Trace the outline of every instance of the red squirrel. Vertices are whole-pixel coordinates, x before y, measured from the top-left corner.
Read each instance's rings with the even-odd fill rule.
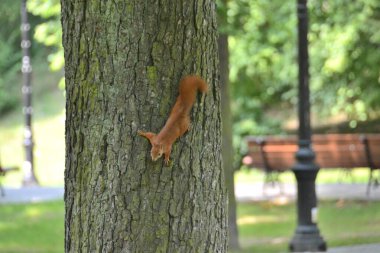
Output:
[[[179,85],[179,95],[164,126],[161,131],[157,134],[150,132],[144,132],[139,130],[138,134],[148,139],[152,145],[151,154],[152,161],[158,160],[164,153],[164,161],[167,166],[169,163],[172,146],[176,139],[182,136],[185,132],[189,130],[190,124],[190,118],[189,114],[195,101],[198,90],[203,93],[207,92],[208,87],[205,81],[198,76],[192,75],[183,77]]]

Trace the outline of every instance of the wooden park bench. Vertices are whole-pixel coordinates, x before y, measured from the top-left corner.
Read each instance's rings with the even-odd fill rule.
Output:
[[[312,136],[312,147],[315,153],[316,157],[315,161],[321,169],[337,168],[342,169],[364,168],[369,168],[369,178],[367,188],[367,196],[369,196],[371,187],[379,185],[380,178],[374,176],[374,171],[380,168],[380,134],[317,134]],[[247,156],[243,159],[243,163],[251,167],[263,169],[267,174],[266,182],[270,181],[277,180],[272,174],[279,175],[275,172],[282,172],[291,169],[295,162],[295,154],[298,150],[298,140],[296,136],[289,136],[285,137],[275,136],[270,136],[266,137],[247,137],[248,151]]]

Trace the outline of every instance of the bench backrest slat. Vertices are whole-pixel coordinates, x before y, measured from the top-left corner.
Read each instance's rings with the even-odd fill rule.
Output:
[[[322,168],[345,168],[370,167],[366,151],[367,147],[369,150],[369,155],[373,167],[380,168],[380,134],[371,134],[367,135],[353,134],[328,134],[324,135],[313,135],[312,147],[316,155],[316,163]],[[247,137],[248,147],[248,154],[252,159],[250,165],[252,167],[263,168],[267,170],[285,170],[289,169],[295,164],[295,160],[294,156],[298,149],[298,142],[296,136],[280,137],[269,136],[264,138]],[[367,141],[365,142],[365,137]]]

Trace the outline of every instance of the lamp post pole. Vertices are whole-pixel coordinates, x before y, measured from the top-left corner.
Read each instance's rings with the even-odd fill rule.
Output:
[[[21,5],[21,29],[22,37],[21,46],[23,53],[21,70],[23,75],[23,84],[22,88],[23,98],[23,113],[25,117],[24,139],[25,155],[25,160],[23,166],[23,171],[24,175],[22,184],[25,186],[37,185],[38,183],[34,173],[33,158],[33,144],[32,125],[31,127],[32,119],[32,111],[33,113],[31,102],[32,89],[31,84],[31,76],[32,70],[30,58],[30,54],[29,50],[31,46],[31,42],[29,36],[30,25],[28,21],[28,16],[26,6],[26,0],[22,0]]]
[[[317,224],[317,200],[315,186],[315,180],[319,169],[318,165],[314,163],[315,155],[311,145],[310,109],[309,93],[308,50],[308,42],[307,38],[308,28],[308,23],[307,0],[298,0],[297,8],[298,20],[298,51],[299,73],[299,100],[298,105],[299,127],[298,137],[299,141],[299,148],[296,154],[296,162],[293,168],[293,171],[297,180],[298,196],[297,210],[298,220],[298,224],[294,235],[290,243],[289,247],[291,251],[296,252],[311,251],[309,252],[326,251],[326,244],[319,231]]]

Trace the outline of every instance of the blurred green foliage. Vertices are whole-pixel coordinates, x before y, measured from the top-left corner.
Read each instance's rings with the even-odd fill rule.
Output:
[[[352,120],[352,127],[355,121],[365,121],[373,115],[377,115],[380,108],[380,56],[379,52],[380,40],[380,2],[376,0],[367,0],[355,1],[348,4],[344,1],[318,1],[314,0],[311,2],[312,12],[310,29],[311,57],[311,85],[314,103],[326,114],[337,114],[343,112]]]
[[[20,45],[21,41],[21,33],[20,29],[21,21],[21,16],[20,11],[21,5],[21,1],[3,0],[0,3],[1,16],[0,14],[0,22],[2,25],[0,31],[0,111],[0,115],[12,110],[21,104],[21,86],[22,88],[21,68],[22,50]],[[32,40],[31,55],[33,68],[36,58],[41,59],[46,53],[46,48]],[[36,25],[44,21],[39,17],[29,14],[29,22],[31,26],[30,37],[32,38],[35,31]]]
[[[1,7],[0,24],[7,24],[1,26],[0,35],[0,110],[0,114],[8,111],[14,108],[18,101],[19,97],[14,94],[21,90],[21,86],[17,86],[15,82],[14,76],[19,72],[21,64],[21,60],[20,35],[19,29],[20,25],[20,5],[16,2],[18,1],[6,0],[1,2]]]
[[[276,1],[256,0],[236,0],[221,8],[226,13],[228,22],[221,30],[228,33],[230,37],[230,62],[234,119],[234,134],[241,136],[249,134],[282,134],[282,123],[291,115],[296,115],[298,75],[297,58],[297,21],[295,0]],[[376,0],[361,0],[350,2],[339,0],[332,1],[309,0],[309,40],[311,100],[314,114],[320,118],[344,115],[351,120],[351,127],[355,127],[357,122],[378,116],[380,104],[380,56],[379,52],[380,38],[380,2]]]
[[[46,20],[37,26],[35,31],[34,38],[39,42],[44,44],[49,47],[53,49],[49,54],[48,59],[50,64],[50,68],[54,71],[61,70],[64,66],[64,60],[62,42],[62,32],[60,20],[60,13],[61,9],[59,0],[28,0],[28,10],[35,15],[41,17]]]
[[[295,82],[297,73],[296,62],[295,17],[294,13],[295,5],[293,1],[238,0],[240,1],[229,1],[227,11],[228,28],[225,28],[229,34],[230,56],[230,76],[233,100],[232,107],[234,118],[234,145],[241,143],[241,137],[251,134],[259,135],[281,133],[281,119],[277,117],[268,117],[267,112],[276,108],[289,109],[293,106],[296,95]]]
[[[296,0],[273,1],[261,0],[230,0],[225,4],[218,0],[219,30],[229,35],[230,55],[230,72],[235,142],[240,143],[240,137],[249,134],[278,134],[283,132],[283,122],[296,115],[297,91],[297,33]],[[313,113],[319,117],[330,117],[336,115],[344,115],[351,120],[351,127],[355,127],[358,122],[379,116],[380,98],[380,56],[379,52],[380,38],[380,2],[376,0],[360,0],[348,2],[343,0],[309,0],[309,22],[310,84]],[[5,0],[0,2],[2,13],[0,21],[7,24],[0,31],[0,113],[13,105],[15,89],[12,79],[18,73],[21,54],[19,46],[19,3],[11,0]],[[52,70],[61,70],[64,64],[63,51],[61,43],[60,10],[60,0],[28,0],[28,10],[33,14],[31,19],[38,20],[34,35],[35,40],[44,44]]]
[[[20,29],[21,22],[20,13],[21,1],[3,0],[0,3],[1,14],[0,19],[1,27],[0,34],[0,115],[10,111],[21,104],[21,91],[22,81],[20,68],[21,68],[22,51],[20,46],[21,40],[21,34]],[[29,21],[31,25],[30,36],[32,40],[33,38],[31,51],[32,59],[32,66],[35,67],[35,64],[44,64],[41,58],[48,57],[50,64],[51,70],[61,70],[63,67],[63,53],[61,43],[61,28],[59,20],[60,6],[58,0],[28,0],[27,5],[29,12]]]

